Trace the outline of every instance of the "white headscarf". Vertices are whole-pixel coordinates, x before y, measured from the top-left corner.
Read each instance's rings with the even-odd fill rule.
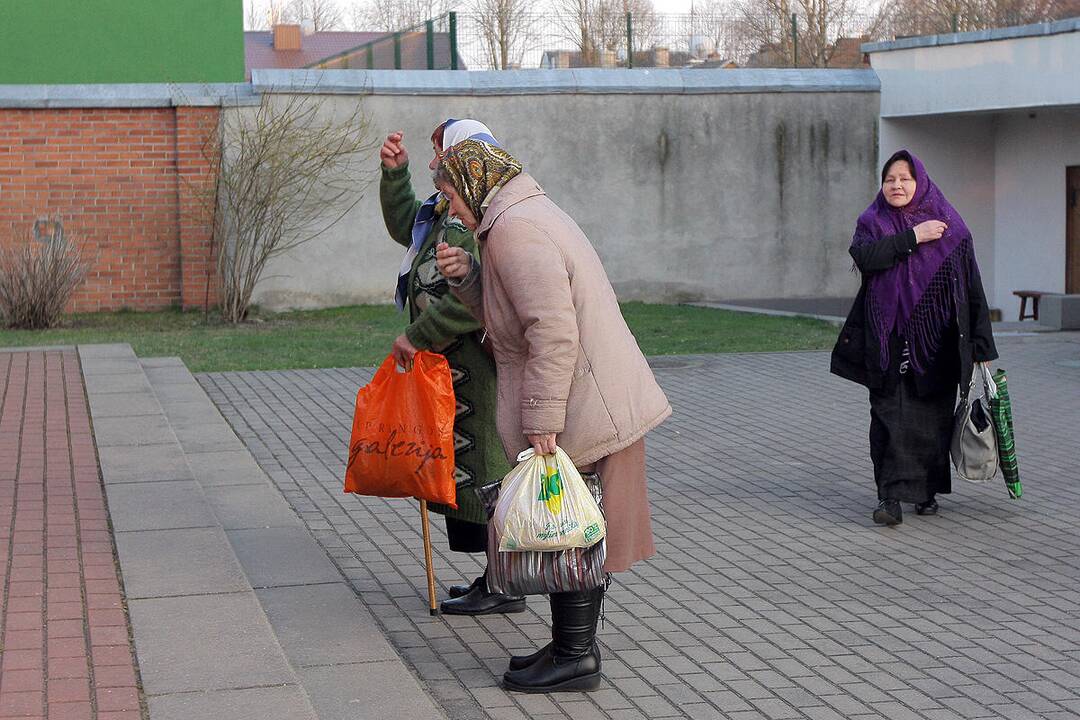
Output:
[[[449,119],[443,123],[443,137],[442,148],[444,152],[459,143],[467,139],[478,139],[493,145],[500,146],[491,131],[485,124],[473,119]]]

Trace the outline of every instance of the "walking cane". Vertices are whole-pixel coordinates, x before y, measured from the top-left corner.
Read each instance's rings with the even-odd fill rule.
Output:
[[[423,498],[419,500],[427,577],[429,604],[429,615],[434,616],[440,614],[436,603],[435,584],[435,579],[432,556],[432,550],[429,527],[429,521],[427,503]]]

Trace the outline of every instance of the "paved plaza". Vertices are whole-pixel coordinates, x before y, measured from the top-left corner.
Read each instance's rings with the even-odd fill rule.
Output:
[[[605,678],[600,692],[515,696],[497,686],[509,654],[530,651],[549,637],[547,602],[531,597],[527,613],[479,618],[428,616],[418,512],[414,501],[353,497],[340,491],[355,391],[369,379],[373,369],[191,374],[177,358],[138,359],[127,345],[0,351],[0,512],[0,546],[4,551],[0,663],[0,717],[69,720],[279,720],[589,718],[869,719],[1034,718],[1057,720],[1080,717],[1080,475],[1076,468],[1080,419],[1080,334],[1004,332],[999,340],[1016,410],[1024,498],[1011,502],[1000,480],[981,487],[959,482],[936,518],[907,515],[899,528],[878,528],[869,520],[875,497],[865,438],[869,412],[864,390],[827,374],[827,352],[653,358],[652,362],[676,414],[649,437],[651,489],[658,556],[615,578],[600,631]],[[447,552],[441,522],[433,530],[440,585],[469,580],[480,572],[479,558]]]
[[[606,679],[599,693],[530,696],[504,693],[497,685],[510,653],[530,651],[548,637],[548,612],[543,598],[531,598],[524,614],[478,618],[429,617],[416,503],[343,495],[341,481],[355,393],[372,375],[369,369],[204,374],[197,378],[242,441],[319,543],[420,681],[450,718],[593,718],[870,719],[1036,718],[1063,720],[1080,717],[1080,469],[1080,335],[1015,333],[998,339],[1015,406],[1024,498],[1011,502],[1000,479],[981,487],[957,481],[936,518],[908,514],[898,528],[875,527],[869,517],[876,500],[866,439],[869,411],[865,390],[827,374],[828,353],[751,354],[653,359],[657,376],[675,407],[674,417],[649,436],[650,483],[658,556],[615,578],[600,633]],[[443,585],[470,579],[481,570],[474,558],[448,552],[439,523],[433,529],[438,579]]]

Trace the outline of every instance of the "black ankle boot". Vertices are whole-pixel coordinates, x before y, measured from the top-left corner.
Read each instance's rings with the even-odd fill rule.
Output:
[[[903,523],[902,514],[902,509],[899,501],[886,499],[881,501],[873,513],[873,518],[874,522],[880,525],[893,526]]]
[[[513,671],[522,669],[532,665],[543,657],[551,652],[553,644],[554,643],[550,642],[530,655],[518,655],[510,657],[509,666],[509,670]]]
[[[589,591],[550,594],[552,617],[552,642],[550,652],[539,651],[539,656],[532,664],[522,668],[509,670],[504,675],[504,687],[509,690],[531,693],[542,693],[560,691],[585,691],[598,689],[600,682],[601,660],[595,637],[604,591],[603,586]]]
[[[917,504],[916,509],[917,514],[921,516],[926,515],[937,515],[939,508],[938,504],[932,495],[930,499],[925,502]]]
[[[498,593],[489,592],[486,583],[486,578],[482,576],[471,587],[465,594],[455,598],[443,601],[440,605],[441,611],[446,614],[459,615],[481,615],[502,613],[507,614],[522,612],[526,609],[526,601],[524,596],[515,596]]]

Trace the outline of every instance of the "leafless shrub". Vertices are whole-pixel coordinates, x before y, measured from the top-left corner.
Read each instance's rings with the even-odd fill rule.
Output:
[[[344,117],[334,117],[323,96],[312,94],[266,94],[256,108],[223,109],[216,131],[204,147],[204,156],[216,174],[216,182],[204,191],[206,203],[215,210],[211,215],[221,289],[221,312],[223,320],[237,324],[247,317],[254,290],[269,260],[316,238],[334,226],[359,202],[372,177],[369,154],[376,147],[368,119],[359,101]]]
[[[34,225],[32,241],[0,248],[0,311],[7,327],[19,329],[42,329],[54,326],[61,316],[72,294],[86,277],[89,265],[82,260],[81,250],[65,236],[61,220],[37,221]]]

